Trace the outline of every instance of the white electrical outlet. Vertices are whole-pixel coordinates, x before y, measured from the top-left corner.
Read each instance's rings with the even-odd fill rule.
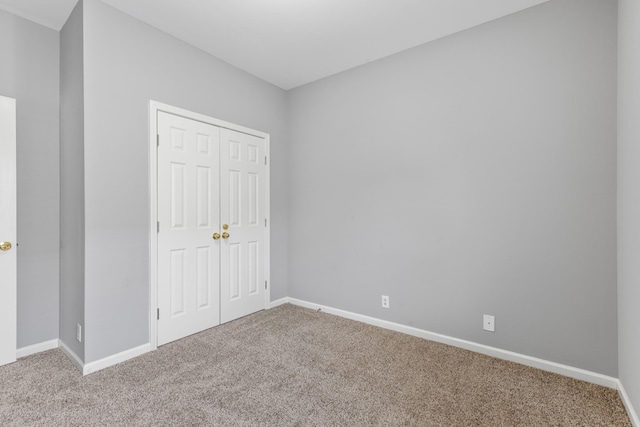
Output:
[[[382,301],[382,308],[389,308],[390,303],[389,302],[389,296],[384,295],[383,294],[381,299]]]
[[[495,317],[491,315],[486,315],[486,313],[483,317],[483,329],[487,331],[495,332]]]
[[[77,324],[76,327],[76,337],[78,342],[82,342],[82,326],[79,324]]]

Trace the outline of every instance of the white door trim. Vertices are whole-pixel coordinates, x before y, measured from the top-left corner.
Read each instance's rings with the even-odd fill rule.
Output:
[[[150,350],[157,349],[157,311],[158,304],[157,251],[158,247],[157,228],[157,191],[158,187],[157,176],[157,113],[161,111],[227,129],[260,137],[265,140],[265,152],[267,157],[265,195],[267,225],[266,230],[266,268],[265,275],[268,285],[265,294],[265,308],[267,308],[270,301],[271,280],[270,275],[270,229],[271,225],[270,210],[270,135],[265,133],[193,112],[177,107],[151,100],[149,104],[149,137],[148,154],[149,162],[148,166],[149,174],[149,300],[149,334]]]

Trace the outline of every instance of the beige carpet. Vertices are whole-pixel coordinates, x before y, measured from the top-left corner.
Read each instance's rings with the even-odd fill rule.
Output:
[[[157,351],[83,378],[58,349],[21,359],[17,363],[0,368],[0,425],[4,426],[187,425],[243,426],[631,426],[616,391],[463,350],[290,305],[286,305],[241,319],[164,346]]]

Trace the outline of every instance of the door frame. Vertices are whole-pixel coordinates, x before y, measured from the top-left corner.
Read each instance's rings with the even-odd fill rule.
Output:
[[[265,213],[267,221],[267,226],[265,230],[265,278],[267,282],[264,305],[265,309],[269,306],[271,285],[270,272],[270,230],[271,226],[270,211],[270,138],[269,134],[173,106],[152,100],[149,101],[148,167],[149,175],[149,320],[149,341],[151,350],[157,350],[157,333],[158,329],[157,316],[158,299],[157,254],[158,246],[157,223],[157,207],[158,203],[157,196],[158,185],[157,168],[157,118],[158,112],[164,112],[223,128],[259,137],[265,139],[265,154],[267,159],[265,167]]]

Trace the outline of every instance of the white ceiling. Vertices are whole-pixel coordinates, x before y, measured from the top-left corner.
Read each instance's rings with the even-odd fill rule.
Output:
[[[101,0],[106,3],[279,87],[289,89],[384,57],[433,40],[516,12],[549,0],[207,0]],[[0,8],[57,30],[61,28],[77,0],[0,0]]]
[[[7,11],[53,29],[58,30],[63,26],[78,0],[0,0],[0,9]]]

